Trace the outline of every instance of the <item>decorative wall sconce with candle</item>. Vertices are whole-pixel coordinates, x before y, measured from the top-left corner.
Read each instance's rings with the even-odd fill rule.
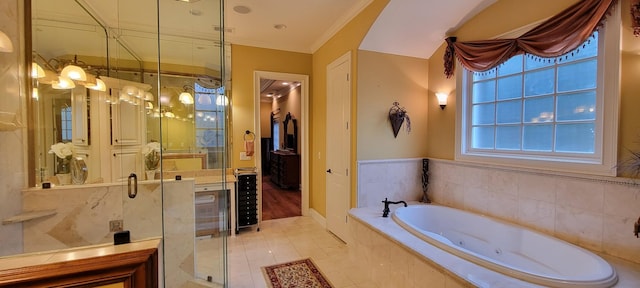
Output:
[[[393,102],[392,106],[389,110],[388,115],[392,128],[394,134],[394,138],[397,138],[398,133],[401,127],[405,120],[407,121],[406,128],[408,134],[411,130],[411,124],[409,116],[407,112],[404,107],[400,107],[398,102]]]
[[[441,92],[437,92],[436,95],[438,102],[439,106],[443,111],[447,104],[447,102],[448,94],[446,93]]]

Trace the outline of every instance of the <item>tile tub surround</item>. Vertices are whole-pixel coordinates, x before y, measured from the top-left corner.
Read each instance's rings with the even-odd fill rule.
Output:
[[[390,201],[396,201],[400,200],[409,201],[419,200],[422,196],[422,159],[391,159],[389,160],[366,160],[357,162],[358,179],[357,186],[358,193],[357,207],[362,207],[379,206],[386,197]]]
[[[381,287],[423,287],[428,282],[430,287],[544,287],[538,285],[525,282],[485,268],[448,253],[423,241],[398,225],[390,218],[381,218],[381,213],[377,207],[351,208],[349,226],[350,232],[355,242],[349,247],[355,251],[350,254],[351,260],[369,263],[366,274],[378,283],[382,283]],[[615,268],[620,280],[614,287],[640,287],[640,264],[634,263],[618,258],[604,255],[603,257]]]
[[[164,216],[164,246],[166,275],[164,280],[168,287],[180,287],[181,283],[185,283],[194,278],[194,243],[195,239],[194,194],[184,191],[194,191],[194,179],[184,179],[180,181],[164,180],[164,200],[162,197],[160,181],[139,181],[138,196],[133,199],[128,198],[126,186],[120,183],[102,184],[72,185],[56,187],[49,189],[31,188],[22,191],[23,211],[56,210],[57,214],[24,222],[23,227],[24,248],[26,253],[55,250],[113,242],[113,233],[109,231],[109,220],[123,219],[124,229],[130,231],[132,241],[154,237],[162,237]],[[162,209],[164,204],[164,214]]]
[[[633,235],[633,224],[640,215],[640,181],[636,179],[562,173],[517,168],[513,168],[436,159],[430,159],[429,184],[429,197],[434,203],[488,215],[542,232],[590,250],[640,263],[640,240]],[[393,200],[417,200],[421,195],[421,158],[377,161],[362,161],[358,163],[358,207],[377,207],[382,209],[381,201],[386,197]],[[397,177],[402,178],[409,177],[408,181],[409,185],[392,185],[383,183],[395,183]],[[376,181],[369,184],[365,181]]]

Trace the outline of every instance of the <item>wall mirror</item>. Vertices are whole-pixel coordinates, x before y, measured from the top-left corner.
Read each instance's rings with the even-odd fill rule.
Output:
[[[228,49],[224,49],[219,39],[212,39],[211,27],[220,27],[219,17],[207,17],[191,11],[219,11],[216,1],[199,1],[194,3],[148,0],[124,1],[75,0],[30,0],[31,29],[26,32],[32,52],[27,58],[32,67],[30,115],[34,133],[29,142],[29,186],[35,186],[44,181],[55,180],[55,175],[64,172],[56,155],[49,152],[56,143],[71,143],[74,150],[74,158],[81,157],[88,168],[87,182],[104,182],[123,181],[131,171],[142,176],[147,168],[142,150],[150,143],[161,143],[162,154],[169,162],[165,170],[221,169],[228,160],[225,132],[227,128],[228,98],[221,72]],[[67,69],[70,65],[78,67],[86,75],[76,79],[70,78]],[[160,5],[162,9],[147,9]]]

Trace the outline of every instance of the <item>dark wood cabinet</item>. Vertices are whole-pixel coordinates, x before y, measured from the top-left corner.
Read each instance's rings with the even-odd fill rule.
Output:
[[[280,151],[271,151],[271,181],[282,188],[291,189],[298,189],[300,182],[300,155],[295,153]]]

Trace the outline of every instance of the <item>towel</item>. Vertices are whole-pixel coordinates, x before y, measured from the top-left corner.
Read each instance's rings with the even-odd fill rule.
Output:
[[[246,156],[252,156],[254,153],[254,141],[246,141],[245,139],[244,144],[245,148]]]

